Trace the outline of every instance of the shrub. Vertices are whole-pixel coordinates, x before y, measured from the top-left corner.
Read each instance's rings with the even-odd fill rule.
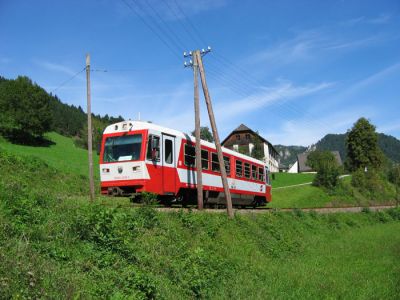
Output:
[[[308,165],[318,173],[314,178],[313,185],[317,186],[321,186],[330,189],[332,189],[336,187],[338,183],[338,178],[340,173],[340,169],[336,160],[335,156],[329,151],[320,151],[316,150],[318,151],[314,151],[308,155],[307,162]]]

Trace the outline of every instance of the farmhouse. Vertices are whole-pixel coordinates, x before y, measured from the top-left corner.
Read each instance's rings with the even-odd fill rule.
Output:
[[[305,152],[300,154],[299,155],[298,153],[296,162],[291,166],[287,172],[290,173],[298,173],[309,172],[313,172],[314,170],[306,164],[308,156],[311,152]],[[339,166],[343,165],[340,154],[338,151],[331,151],[335,158]]]
[[[254,151],[258,142],[261,152],[262,160],[266,163],[269,168],[271,172],[279,172],[279,154],[272,144],[265,139],[256,132],[246,126],[246,125],[242,124],[234,130],[222,141],[222,145],[227,148],[249,155]]]

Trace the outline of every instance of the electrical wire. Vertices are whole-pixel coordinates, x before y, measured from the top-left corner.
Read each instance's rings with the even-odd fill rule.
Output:
[[[69,78],[63,82],[50,92],[51,93],[53,94],[54,92],[66,84],[71,81],[81,73],[84,71],[85,71],[86,67],[84,67],[84,68]]]
[[[120,1],[124,2],[127,7],[133,12],[137,15],[147,28],[151,30],[159,39],[167,48],[169,48],[174,55],[175,56],[180,60],[181,60],[180,56],[172,46],[158,33],[156,29],[151,26],[142,16],[142,15],[133,8],[127,1],[128,0],[122,0]],[[134,0],[133,3],[135,3],[135,6],[138,7],[137,3]]]

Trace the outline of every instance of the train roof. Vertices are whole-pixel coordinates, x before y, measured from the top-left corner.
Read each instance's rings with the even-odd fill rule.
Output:
[[[122,132],[128,132],[133,130],[137,130],[150,129],[164,133],[184,139],[189,140],[194,143],[196,138],[192,136],[183,132],[145,121],[133,121],[129,120],[112,124],[106,127],[103,134],[110,134]],[[237,157],[242,158],[255,163],[265,165],[264,162],[249,156],[240,153],[224,147],[222,147],[223,151],[227,154],[233,155]],[[201,139],[201,144],[210,148],[215,149],[215,144]]]

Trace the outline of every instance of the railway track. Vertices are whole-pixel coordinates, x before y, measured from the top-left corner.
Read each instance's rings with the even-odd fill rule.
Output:
[[[290,212],[298,209],[304,212],[308,212],[313,211],[320,214],[329,213],[337,213],[341,212],[348,213],[354,213],[361,212],[366,209],[368,209],[371,211],[378,211],[396,207],[396,205],[385,205],[381,206],[357,207],[331,207],[309,208],[282,208],[280,209],[263,207],[259,208],[248,208],[234,209],[234,213],[245,214],[251,214],[268,213],[277,211],[286,212]],[[200,212],[197,208],[193,208],[163,207],[156,207],[155,210],[163,212],[172,212],[185,211]],[[226,209],[204,209],[203,212],[212,213],[226,213]]]

